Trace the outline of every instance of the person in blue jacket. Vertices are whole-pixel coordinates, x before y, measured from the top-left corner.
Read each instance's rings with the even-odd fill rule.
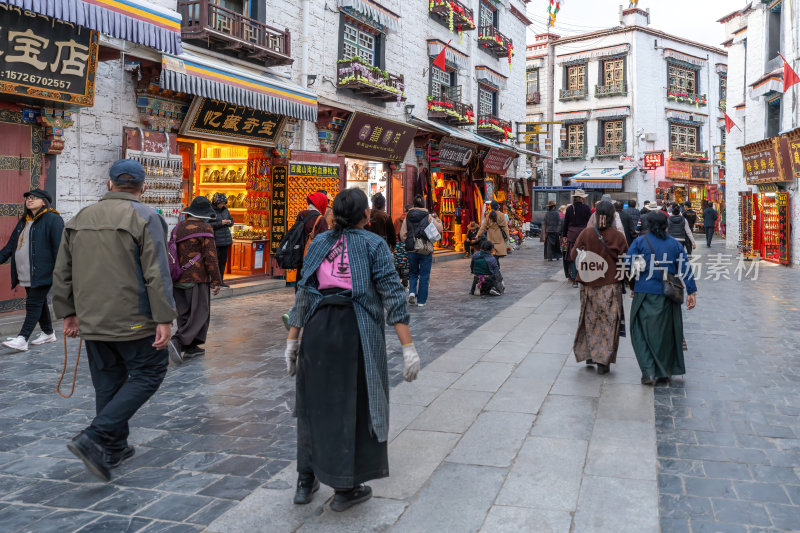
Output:
[[[41,333],[29,343],[35,345],[57,342],[47,302],[47,297],[53,283],[53,272],[64,226],[63,220],[59,213],[51,207],[52,198],[48,192],[38,188],[24,193],[25,209],[8,242],[0,251],[0,264],[11,261],[11,287],[23,286],[26,293],[26,316],[18,336],[1,343],[6,347],[19,351],[27,351],[30,338],[38,322],[41,328]]]
[[[683,328],[681,306],[664,296],[662,276],[664,267],[672,274],[682,276],[687,292],[687,310],[695,308],[697,285],[683,245],[666,233],[668,222],[665,213],[655,211],[648,215],[649,233],[638,237],[628,250],[626,261],[631,267],[632,273],[637,276],[631,309],[631,341],[642,373],[641,384],[652,384],[658,379],[668,379],[672,376],[686,374],[683,354]]]

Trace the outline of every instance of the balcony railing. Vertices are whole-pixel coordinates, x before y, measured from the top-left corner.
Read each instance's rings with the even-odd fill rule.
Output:
[[[448,88],[447,94],[443,94],[439,96],[430,96],[428,99],[428,117],[435,119],[442,119],[451,124],[457,126],[465,126],[474,124],[475,118],[472,103],[469,104],[461,102],[461,86]]]
[[[372,98],[385,101],[394,100],[400,102],[406,99],[404,79],[402,75],[394,75],[384,71],[377,67],[365,64],[361,58],[357,56],[349,59],[338,61],[337,87],[351,90]]]
[[[615,157],[624,154],[625,145],[622,143],[617,143],[615,144],[610,144],[603,146],[596,146],[595,152],[595,156],[599,158],[606,157]]]
[[[458,0],[432,0],[430,3],[430,12],[438,18],[444,24],[448,26],[451,30],[459,33],[463,31],[474,30],[476,26],[474,20],[474,11]]]
[[[537,92],[528,92],[527,95],[526,99],[526,103],[531,104],[540,104],[541,100],[541,96],[540,92],[536,91]]]
[[[585,88],[578,89],[561,89],[559,92],[559,100],[562,101],[578,100],[585,99],[587,95],[587,92]]]
[[[178,10],[182,16],[181,39],[194,44],[201,44],[217,51],[231,52],[240,57],[257,61],[268,66],[292,64],[289,29],[279,30],[206,0],[183,0],[178,2]]]
[[[680,91],[667,90],[667,100],[699,106],[707,106],[707,95],[679,92]]]
[[[708,151],[682,151],[676,150],[672,152],[672,159],[678,160],[691,161],[704,162],[708,162]]]
[[[480,134],[487,137],[501,139],[505,140],[511,135],[512,127],[509,121],[501,119],[493,115],[485,114],[481,115],[478,115],[477,130]]]
[[[586,156],[585,147],[579,147],[577,148],[559,148],[558,155],[558,159],[585,159]]]
[[[613,83],[615,84],[599,85],[595,86],[595,96],[599,98],[601,97],[622,96],[627,96],[627,85],[623,83]]]
[[[482,26],[479,28],[478,43],[481,48],[498,58],[504,57],[508,57],[513,49],[513,45],[512,40],[501,33],[493,26]]]

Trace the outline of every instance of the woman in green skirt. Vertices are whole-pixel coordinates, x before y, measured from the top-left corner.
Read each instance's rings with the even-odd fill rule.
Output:
[[[647,215],[649,232],[637,238],[628,251],[628,262],[637,276],[631,309],[631,341],[642,373],[641,384],[652,384],[657,380],[685,374],[685,367],[683,355],[683,328],[681,306],[664,296],[662,278],[664,269],[683,278],[688,295],[686,299],[687,309],[695,308],[697,287],[684,247],[678,241],[666,234],[667,218],[663,212],[653,212]]]

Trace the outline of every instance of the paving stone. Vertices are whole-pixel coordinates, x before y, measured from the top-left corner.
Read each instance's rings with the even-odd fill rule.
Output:
[[[222,475],[187,471],[182,471],[171,478],[159,484],[155,488],[162,491],[190,494],[195,494],[222,478]]]
[[[490,392],[496,392],[507,379],[513,370],[513,365],[505,363],[481,362],[477,363],[459,379],[453,384],[453,388],[457,389]]]
[[[405,509],[408,504],[393,500],[374,497],[364,503],[358,505],[344,513],[338,513],[326,507],[320,515],[309,520],[299,529],[297,533],[344,533],[359,532],[388,531]]]
[[[674,494],[678,495],[683,494],[684,491],[682,481],[682,477],[668,474],[658,474],[657,478],[658,484],[659,492],[665,494]]]
[[[660,521],[661,533],[690,533],[689,524],[689,519],[676,519],[662,518]]]
[[[132,515],[138,510],[158,499],[162,495],[155,491],[139,489],[123,489],[93,506],[89,509],[93,511],[123,515]]]
[[[756,501],[761,502],[769,502],[783,504],[791,504],[787,494],[781,485],[766,483],[736,482],[734,486],[739,499]]]
[[[97,519],[77,531],[80,533],[131,533],[139,531],[143,529],[153,521],[145,518],[111,515],[100,515]]]
[[[508,470],[497,468],[464,464],[444,463],[433,475],[398,521],[392,531],[396,533],[427,531],[476,531],[481,527]]]
[[[533,381],[528,379],[516,378],[513,374],[494,395],[486,407],[487,410],[537,414],[551,387],[553,382],[543,381]]]
[[[728,524],[717,522],[695,520],[691,520],[690,522],[692,533],[747,533],[747,528],[743,526],[732,524]]]
[[[172,494],[168,494],[138,512],[137,515],[150,518],[178,522],[183,521],[200,510],[213,500],[211,498],[192,495]]]
[[[371,481],[370,485],[375,496],[403,500],[411,497],[424,485],[433,473],[458,442],[460,435],[452,433],[448,433],[429,431],[405,430],[388,446],[389,455],[390,477]]]
[[[501,467],[507,467],[511,465],[532,425],[535,417],[529,414],[504,412],[490,412],[483,412],[463,436],[446,460],[451,462]]]
[[[732,500],[716,499],[712,499],[715,516],[719,521],[739,524],[761,526],[770,526],[772,524],[763,504]]]
[[[433,372],[422,372],[414,382],[403,382],[393,389],[390,394],[390,402],[397,403],[427,406],[446,390],[461,375],[453,373]]]
[[[197,493],[200,495],[226,499],[239,500],[243,499],[262,483],[258,480],[244,477],[232,476],[226,476]]]
[[[486,353],[481,359],[482,361],[518,364],[525,358],[535,343],[535,340],[528,342],[523,342],[501,341],[493,348]]]
[[[45,516],[39,520],[29,525],[30,530],[40,533],[62,533],[66,530],[76,530],[91,523],[101,516],[101,514],[82,511],[72,510],[68,511],[56,511]]]
[[[551,391],[551,394],[573,396],[585,396],[599,398],[603,381],[603,377],[597,375],[594,367],[586,365],[583,363],[576,363],[573,358],[568,358]]]
[[[597,405],[597,399],[583,396],[564,396],[554,395],[551,390],[540,411],[531,433],[533,435],[543,437],[556,437],[569,439],[590,440],[594,423],[594,416]]]
[[[714,479],[691,477],[684,477],[683,480],[685,491],[688,495],[700,497],[727,498],[736,498],[736,493],[734,493],[733,486],[730,481],[721,479]]]
[[[453,389],[449,389],[444,392],[408,425],[408,429],[413,429],[448,432],[453,433],[463,433],[470,427],[492,396],[490,392]]]
[[[118,493],[120,489],[112,485],[97,485],[79,486],[65,492],[63,484],[58,484],[62,487],[60,495],[48,501],[47,505],[51,507],[56,507],[78,509],[86,509],[106,498]]]
[[[605,437],[600,437],[593,435],[589,447],[585,473],[592,476],[599,476],[646,480],[656,480],[656,456],[654,452],[652,443]]]
[[[680,519],[701,518],[710,520],[714,520],[714,514],[712,508],[710,499],[697,497],[666,494],[659,494],[659,510],[661,518],[676,519]]]
[[[772,503],[766,505],[768,511],[774,526],[779,529],[788,530],[797,529],[800,524],[800,508],[796,505],[786,505],[770,504]]]
[[[568,356],[561,354],[542,354],[530,352],[512,374],[512,378],[527,379],[542,382],[554,382],[561,371],[565,360]]]
[[[541,532],[562,532],[569,531],[572,518],[569,512],[561,511],[550,511],[546,510],[494,505],[490,510],[484,523],[480,530],[481,533],[517,533],[522,531]]]
[[[7,531],[15,531],[27,528],[35,522],[53,512],[52,509],[37,506],[19,505],[9,505],[0,511],[0,522]]]
[[[706,476],[710,478],[719,478],[737,480],[751,480],[752,478],[748,465],[735,463],[708,461],[703,461],[703,466]]]
[[[424,410],[423,406],[404,404],[390,404],[390,414],[389,443],[402,431]]]
[[[658,492],[656,482],[652,481],[591,476],[587,475],[582,482],[578,504],[574,519],[574,530],[584,532],[605,532],[612,531],[620,533],[626,532],[637,533],[648,531],[657,531],[659,526],[658,515]],[[614,512],[608,512],[609,494],[613,494]]]

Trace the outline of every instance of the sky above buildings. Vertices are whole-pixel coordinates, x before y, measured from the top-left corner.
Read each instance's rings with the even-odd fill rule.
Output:
[[[728,13],[746,6],[746,0],[639,0],[639,9],[650,9],[651,16],[650,25],[655,29],[713,46],[719,46],[724,40],[724,27],[716,21]],[[562,0],[561,8],[552,32],[564,36],[574,35],[619,26],[619,6],[628,7],[628,0]],[[532,35],[546,32],[547,12],[548,0],[534,0],[528,3],[528,16],[534,23],[529,29],[528,45],[533,42]]]

